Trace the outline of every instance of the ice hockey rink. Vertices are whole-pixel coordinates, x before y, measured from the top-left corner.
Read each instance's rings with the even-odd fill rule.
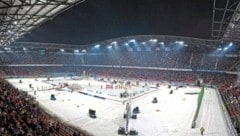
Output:
[[[51,81],[46,81],[46,78],[19,78],[10,78],[6,80],[19,89],[27,92],[31,95],[35,97],[41,107],[47,112],[53,116],[58,117],[63,122],[67,124],[86,131],[95,136],[117,136],[119,127],[125,127],[126,122],[123,116],[126,107],[125,98],[120,98],[119,94],[126,90],[122,88],[114,88],[106,89],[107,82],[98,81],[93,79],[82,79],[74,80],[70,78],[59,77],[57,78],[51,78]],[[135,94],[132,100],[132,108],[139,107],[140,112],[137,116],[137,119],[130,119],[129,129],[133,129],[139,132],[138,136],[196,136],[200,135],[200,128],[203,127],[205,128],[204,136],[230,136],[230,134],[224,115],[222,108],[217,97],[216,90],[209,88],[205,88],[205,91],[197,121],[196,122],[196,128],[191,128],[193,117],[197,107],[197,98],[201,88],[197,87],[189,86],[182,87],[177,89],[173,88],[169,88],[167,84],[162,84],[158,87],[153,87],[156,83],[147,82],[147,86],[145,86],[147,81],[140,81],[140,85],[130,87],[127,91]],[[67,84],[72,87],[73,85],[78,86],[73,89],[66,87],[59,89],[51,89],[61,84]],[[89,109],[95,109],[97,118],[95,119],[89,117],[88,114]],[[157,97],[158,103],[152,104],[153,97]],[[55,95],[56,100],[50,100],[51,93]],[[96,95],[107,99],[92,97]],[[170,90],[173,90],[173,94],[169,94]],[[90,95],[83,94],[84,92],[90,94]],[[23,83],[18,83],[20,79]],[[28,87],[31,83],[32,88]],[[79,93],[80,90],[83,93]]]

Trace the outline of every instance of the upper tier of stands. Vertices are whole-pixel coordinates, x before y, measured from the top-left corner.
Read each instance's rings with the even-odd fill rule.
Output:
[[[237,65],[239,62],[239,57],[234,56],[206,54],[204,53],[182,52],[175,52],[155,51],[147,52],[127,51],[125,52],[120,52],[98,53],[92,54],[92,53],[76,55],[72,53],[73,54],[57,53],[51,52],[47,52],[44,54],[40,54],[37,52],[8,52],[0,53],[0,64],[76,64],[99,65],[109,65],[130,66],[153,67],[172,68],[196,69],[213,70],[226,70],[226,71],[230,70],[237,71]]]

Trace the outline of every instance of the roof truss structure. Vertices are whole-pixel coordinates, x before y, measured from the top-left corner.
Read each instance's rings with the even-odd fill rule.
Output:
[[[133,39],[134,39],[139,43],[146,42],[152,39],[156,39],[158,42],[158,44],[162,43],[167,43],[168,45],[173,44],[177,41],[182,41],[191,48],[195,48],[197,47],[209,49],[216,49],[223,46],[220,45],[230,44],[229,43],[225,43],[219,40],[210,40],[195,38],[178,36],[160,35],[132,35],[134,36],[129,36],[116,38],[102,41],[96,42],[98,43],[94,43],[83,45],[73,45],[69,44],[49,43],[45,43],[25,42],[15,42],[9,47],[16,48],[25,48],[23,47],[30,48],[34,49],[32,48],[39,49],[37,48],[56,49],[62,49],[60,48],[69,49],[84,49],[97,45],[97,44],[105,46],[111,45],[113,42],[117,42],[118,45],[123,45]]]
[[[240,25],[239,21],[240,15],[240,8],[239,4],[240,0],[214,0],[213,7],[212,27],[212,31],[211,35],[213,40],[219,40],[230,41],[239,43],[240,41]]]
[[[9,45],[17,39],[43,23],[49,20],[54,18],[55,16],[68,9],[76,5],[85,1],[86,0],[1,0],[0,3],[0,46],[5,46]]]

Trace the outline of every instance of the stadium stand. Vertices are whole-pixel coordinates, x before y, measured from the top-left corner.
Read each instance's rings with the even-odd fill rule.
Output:
[[[1,67],[4,74],[8,76],[33,76],[48,75],[52,73],[67,73],[71,72],[81,76],[82,71],[86,71],[86,74],[91,75],[109,76],[127,78],[136,78],[144,80],[153,80],[174,82],[195,83],[198,78],[202,78],[206,84],[216,85],[219,89],[226,103],[227,110],[228,110],[232,119],[236,122],[236,114],[239,114],[239,109],[237,104],[231,102],[238,100],[237,98],[239,94],[234,92],[240,88],[235,83],[237,79],[237,75],[215,72],[204,72],[195,71],[195,69],[210,70],[228,70],[232,65],[238,61],[238,57],[214,56],[202,53],[184,52],[179,52],[175,53],[154,51],[150,53],[148,52],[139,52],[133,51],[129,52],[117,52],[114,54],[107,53],[103,54],[96,54],[94,55],[90,54],[82,55],[66,54],[47,52],[43,56],[37,52],[27,52],[29,53],[20,52],[8,53],[8,52],[0,54],[1,62],[6,65],[13,64],[16,66],[5,67]],[[146,69],[149,68],[155,68],[153,67],[162,68],[173,68],[173,70],[162,70]],[[121,68],[122,66],[143,67],[143,69],[127,68]],[[185,69],[191,69],[191,71],[179,71],[174,68]],[[46,66],[46,64],[63,64],[60,66]],[[17,66],[22,64],[31,65],[33,66]],[[44,64],[40,67],[31,64]],[[113,66],[119,66],[119,68],[113,68]],[[94,67],[99,66],[107,66],[105,67]],[[11,130],[5,129],[13,133]]]

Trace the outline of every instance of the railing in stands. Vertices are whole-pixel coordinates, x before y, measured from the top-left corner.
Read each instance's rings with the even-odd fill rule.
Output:
[[[229,129],[228,129],[230,134],[232,135],[230,136],[238,136],[236,129],[235,129],[233,124],[230,118],[230,116],[226,109],[225,105],[223,101],[219,91],[217,87],[212,85],[208,85],[212,87],[216,90],[216,91],[218,98],[219,103],[222,108],[222,110],[221,110],[223,115],[225,118],[226,124]]]

